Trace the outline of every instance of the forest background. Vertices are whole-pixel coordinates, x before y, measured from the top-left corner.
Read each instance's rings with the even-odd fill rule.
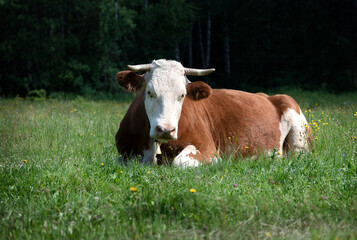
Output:
[[[127,64],[149,63],[154,59],[166,58],[178,60],[186,67],[204,68],[215,67],[217,72],[204,79],[215,87],[226,87],[251,91],[263,91],[268,89],[297,88],[307,90],[319,90],[338,93],[357,90],[357,0],[303,0],[247,0],[243,1],[215,0],[59,0],[0,0],[0,96],[26,96],[40,89],[49,95],[56,95],[64,92],[88,96],[100,93],[119,94],[115,76],[118,71],[125,70]]]

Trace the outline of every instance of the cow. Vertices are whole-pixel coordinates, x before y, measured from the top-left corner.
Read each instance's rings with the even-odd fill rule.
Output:
[[[171,165],[185,168],[216,162],[223,154],[233,154],[241,156],[254,156],[268,150],[271,154],[282,155],[284,151],[298,152],[305,152],[309,150],[309,142],[311,138],[311,129],[299,106],[293,98],[287,95],[279,95],[269,96],[263,93],[250,93],[242,91],[226,89],[213,89],[207,84],[201,81],[190,82],[185,75],[203,76],[212,73],[215,69],[199,69],[185,68],[177,61],[161,59],[155,60],[150,64],[128,65],[129,70],[120,72],[116,75],[119,86],[135,94],[135,97],[122,121],[115,137],[117,150],[125,162],[130,158],[142,157],[140,161],[145,164],[161,162],[163,158]],[[146,73],[140,76],[137,72],[142,71]]]

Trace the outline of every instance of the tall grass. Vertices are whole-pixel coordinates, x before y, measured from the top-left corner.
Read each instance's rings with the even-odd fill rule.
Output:
[[[184,170],[165,166],[141,165],[134,162],[124,167],[115,163],[117,155],[114,138],[120,122],[130,104],[128,101],[92,101],[81,98],[69,101],[63,100],[0,99],[0,239],[174,239],[245,239],[256,238],[319,239],[324,238],[357,239],[357,96],[352,94],[333,95],[315,92],[290,91],[291,95],[298,101],[313,128],[315,141],[313,150],[305,155],[286,156],[280,159],[260,155],[257,159],[236,159],[225,156],[219,164]]]

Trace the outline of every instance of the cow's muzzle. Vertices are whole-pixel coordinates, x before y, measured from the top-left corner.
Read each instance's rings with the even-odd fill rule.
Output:
[[[159,126],[159,125],[155,127],[155,139],[158,141],[163,142],[167,142],[167,141],[176,139],[176,128],[171,126]]]

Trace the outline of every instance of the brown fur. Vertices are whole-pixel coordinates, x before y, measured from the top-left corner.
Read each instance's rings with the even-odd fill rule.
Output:
[[[127,91],[135,93],[136,92],[142,87],[144,82],[143,79],[143,75],[139,75],[131,71],[121,71],[116,75],[117,81],[119,85],[120,86],[127,90]]]
[[[142,89],[135,97],[126,114],[122,120],[118,131],[115,137],[116,145],[118,152],[122,154],[125,159],[132,154],[137,155],[137,154],[142,155],[144,150],[149,148],[149,139],[150,141],[149,132],[150,127],[147,116],[145,111],[144,102],[145,95]]]
[[[272,96],[268,96],[267,99],[275,106],[277,111],[280,116],[289,108],[293,109],[294,110],[299,114],[300,114],[300,109],[298,105],[295,100],[291,97],[287,95],[276,95]]]
[[[202,99],[207,98],[212,94],[212,90],[210,86],[204,82],[198,81],[199,82],[194,82],[187,85],[187,96],[193,100],[198,100]]]
[[[265,150],[269,150],[275,148],[279,149],[280,131],[279,126],[281,115],[287,108],[291,108],[299,113],[300,109],[296,102],[290,97],[286,95],[280,95],[270,96],[263,94],[254,94],[241,91],[222,89],[212,89],[206,84],[202,82],[197,82],[187,85],[187,96],[184,101],[178,128],[178,139],[161,144],[161,153],[169,159],[173,159],[176,156],[188,145],[193,145],[199,150],[200,154],[196,154],[195,158],[201,162],[208,162],[214,155],[229,154],[252,155]],[[149,143],[150,139],[149,134],[150,125],[146,114],[144,104],[145,94],[143,90],[139,90],[135,98],[123,119],[116,135],[116,145],[119,153],[126,158],[130,156],[130,154],[143,155],[143,151],[149,148]],[[138,82],[137,77],[134,81]]]
[[[269,97],[270,96],[265,93],[259,92],[255,94],[260,95],[265,97]]]

